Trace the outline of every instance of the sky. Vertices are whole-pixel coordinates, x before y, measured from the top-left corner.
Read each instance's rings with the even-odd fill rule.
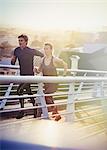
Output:
[[[80,29],[86,31],[92,30],[94,29],[98,29],[103,26],[107,26],[107,0],[0,0],[0,25],[3,26],[18,27],[35,29],[36,30],[56,30],[54,29],[61,30],[59,29],[65,30]]]

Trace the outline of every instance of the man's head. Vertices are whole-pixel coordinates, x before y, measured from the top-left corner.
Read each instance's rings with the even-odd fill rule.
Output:
[[[53,48],[52,44],[48,43],[45,43],[44,48],[45,54],[48,55],[52,54],[53,50]]]
[[[28,42],[28,38],[27,35],[21,34],[23,35],[18,36],[19,44],[21,48],[22,48],[26,47]]]

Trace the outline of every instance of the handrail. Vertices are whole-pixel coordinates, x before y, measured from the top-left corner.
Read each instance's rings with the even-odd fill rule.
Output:
[[[19,69],[19,65],[6,65],[0,64],[0,68],[4,68],[15,69]]]
[[[40,82],[47,83],[68,83],[76,81],[88,81],[86,82],[92,81],[94,82],[99,81],[97,82],[107,81],[107,77],[99,77],[91,76],[89,77],[85,76],[87,77],[80,76],[76,77],[78,76],[74,77],[70,76],[62,77],[64,76],[18,76],[8,75],[10,76],[4,75],[0,75],[0,83],[42,83]]]
[[[107,71],[97,70],[91,70],[77,69],[67,69],[68,72],[81,72],[92,73],[96,73],[107,74]],[[6,68],[15,69],[19,69],[19,66],[17,65],[4,65],[0,64],[0,68]],[[65,69],[61,68],[56,69],[59,71],[63,71]]]

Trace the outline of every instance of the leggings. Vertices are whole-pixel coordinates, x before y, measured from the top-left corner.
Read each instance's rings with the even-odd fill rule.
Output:
[[[46,105],[47,104],[54,104],[54,100],[52,96],[45,96]],[[50,106],[52,107],[48,107],[48,111],[51,112],[55,113],[53,114],[58,114],[57,107],[58,106]]]

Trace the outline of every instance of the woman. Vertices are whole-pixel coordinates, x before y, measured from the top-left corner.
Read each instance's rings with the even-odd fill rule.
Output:
[[[65,76],[67,72],[67,64],[61,59],[57,57],[53,56],[53,48],[51,44],[50,43],[46,43],[44,46],[44,55],[45,55],[42,60],[40,67],[37,69],[36,70],[37,73],[42,72],[43,76],[57,76],[57,72],[56,68],[60,65],[61,67],[63,64],[64,69],[64,73],[63,75]],[[47,94],[53,93],[56,92],[58,85],[59,84],[53,83],[45,83],[44,86],[44,93]],[[53,107],[48,107],[48,111],[51,111],[53,116],[54,115],[55,115],[54,118],[55,116],[55,121],[57,121],[61,119],[61,117],[58,112],[57,109],[57,107],[55,106],[51,106]],[[54,104],[54,101],[52,96],[45,96],[46,104]]]

